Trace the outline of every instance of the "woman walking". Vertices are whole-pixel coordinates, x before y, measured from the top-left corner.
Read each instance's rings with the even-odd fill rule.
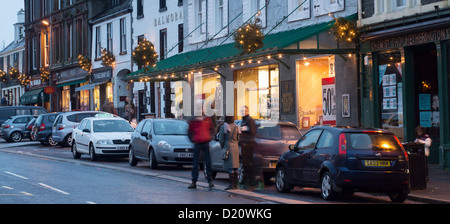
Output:
[[[225,122],[220,129],[219,136],[219,142],[224,151],[229,149],[228,158],[224,158],[224,168],[228,170],[229,175],[229,179],[230,185],[225,190],[237,189],[238,174],[239,162],[239,145],[238,145],[240,130],[238,126],[234,122],[234,117],[230,116],[225,117]]]

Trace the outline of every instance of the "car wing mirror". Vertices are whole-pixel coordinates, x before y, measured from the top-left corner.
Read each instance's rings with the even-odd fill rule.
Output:
[[[289,145],[289,150],[294,151],[295,149],[295,145]]]
[[[83,132],[88,133],[90,133],[90,130],[88,129],[83,129]]]
[[[148,137],[149,136],[148,132],[143,132],[142,131],[141,136],[145,137]]]

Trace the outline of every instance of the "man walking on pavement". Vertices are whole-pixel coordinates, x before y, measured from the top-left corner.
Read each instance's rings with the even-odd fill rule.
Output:
[[[211,118],[205,116],[201,117],[196,117],[190,121],[188,131],[188,135],[190,140],[194,143],[194,147],[193,151],[194,153],[192,173],[192,184],[187,188],[192,189],[196,189],[196,183],[198,179],[199,173],[199,163],[200,155],[203,154],[204,156],[204,169],[206,170],[208,183],[209,183],[209,188],[215,187],[212,181],[212,170],[209,144],[211,140],[211,134],[213,133],[214,129]]]
[[[243,182],[244,187],[251,185],[255,185],[255,175],[256,171],[253,162],[253,151],[255,143],[256,131],[256,126],[255,122],[253,118],[249,116],[249,109],[246,105],[241,108],[241,113],[243,117],[241,125],[241,136],[240,141],[242,152],[241,151],[242,157],[243,167],[244,171]],[[263,187],[262,185],[258,187]]]

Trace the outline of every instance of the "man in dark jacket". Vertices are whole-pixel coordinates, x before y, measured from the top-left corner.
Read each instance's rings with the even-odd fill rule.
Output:
[[[254,185],[255,175],[255,170],[253,162],[253,152],[255,143],[256,131],[256,126],[255,122],[253,118],[249,116],[249,109],[246,105],[241,108],[241,113],[243,116],[241,126],[241,130],[240,143],[242,151],[241,154],[244,172],[243,181],[244,186],[250,185]]]

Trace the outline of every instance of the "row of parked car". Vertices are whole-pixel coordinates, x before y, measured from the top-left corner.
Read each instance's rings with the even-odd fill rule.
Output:
[[[266,182],[275,175],[276,190],[285,193],[290,192],[294,186],[316,187],[321,189],[321,196],[328,201],[339,194],[351,194],[357,191],[374,191],[387,193],[393,202],[403,202],[410,192],[408,155],[396,136],[391,132],[378,129],[368,129],[341,127],[315,127],[302,135],[297,127],[289,122],[257,121],[257,132],[254,153],[254,166],[261,171]],[[44,144],[53,145],[70,146],[74,158],[78,159],[85,153],[94,161],[100,156],[119,156],[128,157],[131,166],[136,166],[140,160],[149,160],[151,169],[157,169],[159,164],[192,165],[193,145],[187,136],[188,124],[185,120],[167,119],[147,119],[140,122],[134,130],[126,120],[116,116],[101,112],[67,112],[36,115],[19,115],[13,116],[2,124],[1,129],[2,137],[10,141],[19,141],[28,134],[26,130],[30,130],[30,137]],[[218,172],[228,172],[224,169],[222,157],[223,150],[216,139],[210,142],[210,151],[214,178]],[[12,131],[24,123],[24,132]]]

